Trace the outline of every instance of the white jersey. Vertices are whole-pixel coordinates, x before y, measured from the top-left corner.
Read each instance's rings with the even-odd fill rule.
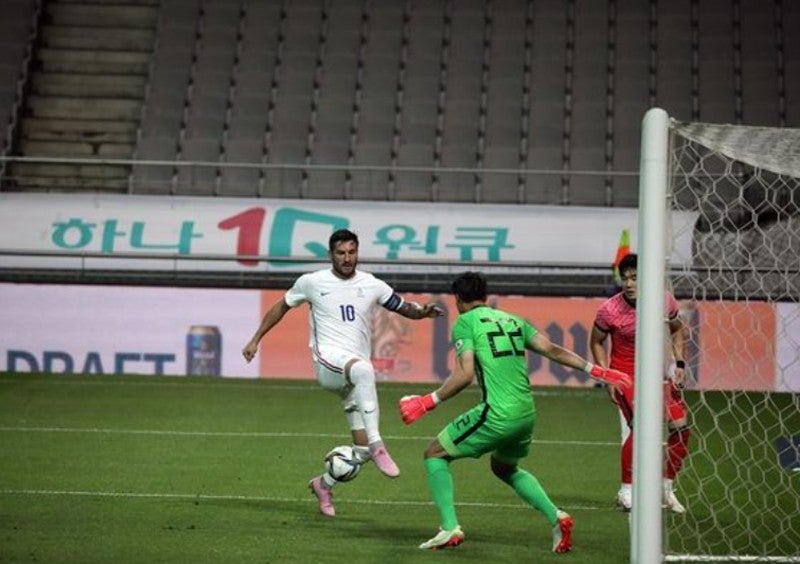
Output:
[[[310,305],[309,325],[310,329],[309,342],[315,360],[325,356],[327,351],[345,351],[368,361],[371,356],[371,313],[374,306],[380,305],[395,312],[404,301],[388,284],[368,273],[357,270],[351,278],[343,279],[336,276],[330,268],[301,275],[286,293],[284,299],[288,306],[295,307],[305,302]]]

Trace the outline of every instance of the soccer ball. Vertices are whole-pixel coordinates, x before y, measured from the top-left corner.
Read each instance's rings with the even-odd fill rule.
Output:
[[[326,471],[335,479],[342,482],[350,481],[356,477],[360,471],[362,463],[358,460],[352,447],[348,445],[334,447],[324,458]]]

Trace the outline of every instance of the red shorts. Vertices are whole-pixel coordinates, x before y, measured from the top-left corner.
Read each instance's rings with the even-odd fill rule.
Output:
[[[665,420],[671,423],[686,418],[688,412],[683,397],[681,390],[675,385],[671,379],[666,379],[664,383],[663,397],[664,401],[664,414]],[[634,391],[631,389],[623,393],[616,389],[613,398],[628,423],[632,428],[633,414],[633,399]]]

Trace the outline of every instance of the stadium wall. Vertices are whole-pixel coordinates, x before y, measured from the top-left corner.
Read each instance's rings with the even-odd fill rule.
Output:
[[[304,307],[290,313],[264,340],[256,362],[245,364],[240,352],[269,306],[284,295],[282,290],[182,288],[74,285],[0,284],[0,372],[184,375],[188,374],[229,377],[310,379],[314,377],[308,349],[308,316]],[[800,306],[784,304],[683,301],[681,305],[694,341],[702,345],[687,356],[693,378],[690,387],[701,389],[800,391],[800,368],[795,361],[795,343],[800,341],[800,324],[787,321],[800,318]],[[450,295],[409,294],[409,298],[421,301],[436,300],[446,309],[445,317],[416,323],[379,309],[374,316],[373,358],[381,381],[434,382],[445,377],[453,361],[448,332],[458,312]],[[594,315],[603,298],[565,298],[513,296],[491,296],[491,303],[524,316],[552,340],[588,357],[588,343]],[[533,386],[592,386],[585,373],[564,368],[537,355],[529,355],[529,369]],[[747,340],[735,339],[749,329],[754,318],[760,323]],[[778,336],[775,328],[779,323],[791,329]]]
[[[68,254],[99,253],[111,260],[116,256],[129,259],[132,252],[185,259],[179,268],[214,271],[259,272],[308,271],[319,267],[319,261],[327,264],[327,239],[333,229],[350,228],[360,235],[360,257],[395,261],[381,270],[409,269],[407,262],[418,260],[449,262],[468,267],[476,261],[502,266],[512,264],[558,263],[564,265],[593,265],[607,271],[614,257],[621,229],[628,229],[635,242],[637,230],[637,209],[569,206],[478,205],[472,204],[310,200],[141,196],[124,195],[0,193],[0,233],[2,248],[20,251],[61,253],[64,258],[23,259],[3,257],[0,267],[104,268],[108,262],[67,259]],[[170,261],[111,262],[129,268],[176,268]],[[691,229],[681,230],[689,234],[678,244],[684,257],[691,256]],[[697,214],[677,211],[673,221],[693,225]],[[233,259],[226,261],[201,260],[211,255]],[[285,262],[287,258],[302,259],[303,263]]]

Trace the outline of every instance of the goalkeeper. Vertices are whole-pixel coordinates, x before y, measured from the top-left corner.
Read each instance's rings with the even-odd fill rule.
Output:
[[[553,343],[523,318],[487,306],[487,281],[482,273],[464,272],[453,281],[452,288],[459,314],[452,331],[457,358],[453,371],[437,390],[424,396],[406,396],[399,401],[402,420],[409,425],[442,402],[456,395],[476,378],[483,394],[480,403],[452,420],[427,447],[424,454],[428,486],[441,518],[440,531],[432,538],[418,546],[423,549],[437,549],[461,544],[465,537],[456,516],[450,461],[467,457],[477,458],[489,453],[492,472],[515,491],[527,503],[544,514],[552,528],[554,553],[570,551],[573,517],[555,506],[535,476],[519,467],[517,462],[528,455],[534,427],[536,412],[529,382],[525,350],[532,350],[568,367],[584,370],[594,377],[622,389],[631,385],[631,378],[624,373],[595,366],[573,352]]]

